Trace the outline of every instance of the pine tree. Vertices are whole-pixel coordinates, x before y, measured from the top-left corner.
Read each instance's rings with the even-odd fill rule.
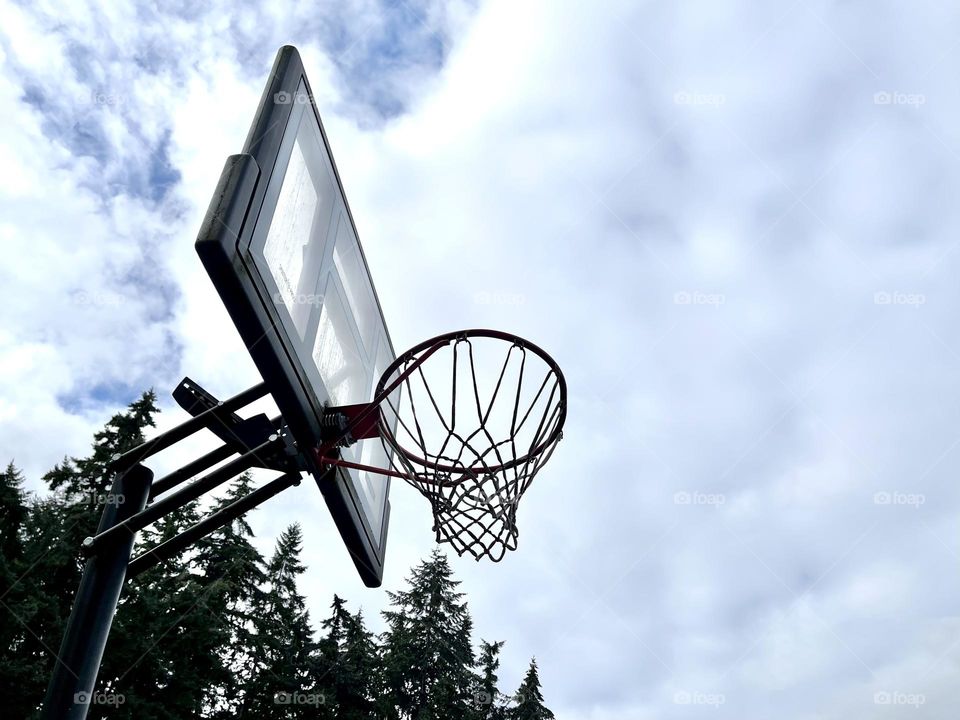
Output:
[[[528,670],[519,688],[514,696],[514,705],[508,709],[506,714],[507,720],[552,720],[555,716],[543,703],[544,699],[542,695],[536,660],[532,659]]]
[[[122,694],[126,701],[118,707],[91,707],[90,718],[173,720],[190,717],[224,720],[228,718],[344,720],[549,720],[555,716],[544,705],[535,661],[508,709],[497,687],[501,642],[482,642],[476,661],[471,641],[473,626],[466,602],[445,555],[438,550],[412,570],[405,590],[389,594],[391,606],[383,615],[388,625],[379,642],[366,627],[361,613],[352,614],[336,595],[321,640],[315,644],[306,605],[296,586],[305,569],[300,560],[303,536],[295,524],[282,533],[267,564],[253,546],[250,526],[241,517],[197,544],[193,548],[126,583],[97,685],[101,692]],[[156,411],[154,393],[146,393],[97,433],[89,458],[66,458],[43,477],[53,493],[37,500],[24,493],[22,476],[11,463],[0,475],[0,716],[35,717],[52,669],[50,648],[58,648],[80,577],[79,541],[94,532],[113,479],[105,470],[112,457],[139,444]],[[177,535],[200,518],[194,503],[170,515],[142,533],[134,554]],[[213,508],[213,512],[250,492],[250,478],[243,475]]]
[[[19,471],[11,461],[4,472],[0,472],[0,562],[11,563],[22,559],[23,549],[22,533],[27,516],[26,495],[22,487],[24,479]]]
[[[380,716],[377,712],[382,684],[379,650],[373,635],[365,626],[362,613],[358,611],[355,615],[348,616],[341,663],[343,683],[338,690],[338,706],[341,710],[337,717],[346,720],[372,720]]]
[[[251,649],[253,659],[251,676],[246,685],[243,702],[237,716],[266,720],[314,717],[325,700],[311,685],[310,659],[315,650],[309,618],[304,598],[297,590],[297,578],[306,570],[300,561],[302,535],[299,525],[293,524],[281,534],[266,572],[268,588],[255,613],[254,628],[255,636]]]
[[[346,610],[344,601],[335,594],[331,616],[321,624],[326,633],[317,645],[314,686],[322,692],[326,701],[324,711],[318,717],[334,717],[340,720],[371,720],[378,717],[377,708],[380,697],[380,659],[374,636],[366,629],[361,612],[353,615]]]
[[[215,585],[209,584],[195,571],[196,559],[189,555],[169,559],[125,585],[101,670],[99,686],[103,692],[123,695],[126,701],[110,717],[155,720],[172,720],[184,717],[201,717],[209,702],[209,688],[229,680],[229,670],[223,666],[221,655],[229,637],[220,614]],[[152,546],[175,536],[198,520],[199,514],[194,504],[169,515],[144,533],[143,546]]]
[[[317,642],[310,659],[309,672],[313,686],[318,693],[322,693],[324,701],[317,718],[335,718],[338,707],[337,688],[342,682],[339,676],[341,672],[340,665],[342,658],[345,631],[344,627],[348,613],[345,607],[345,600],[334,594],[330,616],[321,623],[323,634]]]
[[[114,415],[104,428],[96,434],[92,454],[84,459],[66,458],[43,477],[52,492],[50,496],[30,502],[22,534],[22,573],[15,589],[19,597],[7,596],[2,601],[16,604],[12,611],[26,633],[23,646],[18,653],[25,672],[15,690],[30,701],[31,706],[38,707],[43,697],[53,664],[52,653],[59,647],[79,582],[82,565],[79,546],[83,538],[94,534],[112,481],[106,467],[114,454],[130,449],[143,442],[143,429],[153,425],[153,416],[156,411],[154,393],[148,392],[122,412]],[[15,682],[14,676],[5,676],[0,682]]]
[[[458,720],[470,717],[474,659],[471,643],[472,624],[463,594],[456,591],[459,581],[455,581],[446,556],[436,549],[429,558],[414,569],[408,581],[409,589],[389,594],[393,609],[383,612],[388,628],[383,637],[384,677],[391,716],[421,720]]]
[[[80,544],[84,538],[95,534],[105,502],[119,502],[125,499],[109,497],[114,478],[107,466],[114,456],[134,448],[143,442],[145,429],[154,425],[153,417],[157,412],[155,394],[149,390],[123,412],[115,414],[99,432],[95,433],[92,454],[85,458],[66,458],[43,477],[59,502],[50,502],[43,508],[49,515],[40,521],[46,531],[55,528],[53,535],[45,535],[39,538],[30,533],[27,553],[33,557],[43,557],[41,570],[50,570],[53,574],[37,573],[47,581],[41,591],[57,600],[57,627],[44,628],[43,640],[59,648],[60,637],[71,608],[82,570]],[[58,563],[52,567],[47,563],[47,558]]]
[[[197,563],[203,585],[215,589],[206,603],[211,612],[218,617],[224,636],[220,656],[223,673],[219,680],[214,680],[208,690],[211,718],[234,718],[242,700],[243,687],[251,680],[254,615],[263,600],[262,584],[265,580],[264,559],[251,542],[253,533],[244,515],[197,544]],[[211,508],[211,512],[216,512],[251,492],[251,480],[249,474],[244,474],[234,482],[226,496]]]
[[[480,654],[478,660],[479,672],[476,678],[475,690],[473,694],[474,708],[474,717],[478,720],[505,720],[505,698],[498,688],[498,680],[497,671],[500,665],[499,654],[504,642],[497,642],[489,643],[481,640]]]
[[[36,642],[30,634],[28,622],[33,618],[29,578],[23,576],[29,573],[29,567],[24,564],[24,530],[27,519],[27,497],[22,488],[23,478],[12,462],[0,474],[0,708],[11,717],[28,717],[38,701],[24,690],[41,686],[46,680],[43,674],[45,666],[43,656],[37,653]]]
[[[54,593],[58,575],[70,577],[78,547],[70,548],[58,541],[63,528],[64,509],[62,501],[56,498],[46,498],[32,502],[25,524],[22,562],[17,569],[17,584],[3,597],[0,609],[10,614],[24,629],[23,644],[18,649],[13,662],[32,669],[23,676],[0,674],[0,683],[4,684],[2,695],[19,694],[33,707],[40,707],[53,666],[50,651],[59,647],[65,615],[63,600]],[[22,717],[36,717],[35,713]]]
[[[82,459],[67,458],[44,477],[51,490],[63,491],[72,496],[99,495],[109,490],[113,480],[112,476],[107,470],[107,466],[116,454],[121,454],[141,444],[144,440],[144,430],[155,425],[154,416],[158,411],[156,404],[156,395],[152,390],[144,393],[140,399],[130,404],[125,411],[114,415],[101,430],[95,433],[92,455]]]

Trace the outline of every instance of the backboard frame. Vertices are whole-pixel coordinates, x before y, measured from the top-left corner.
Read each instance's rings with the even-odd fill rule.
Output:
[[[318,371],[305,367],[290,336],[291,324],[279,309],[275,288],[268,287],[251,254],[259,217],[266,205],[281,152],[293,142],[290,133],[298,133],[293,119],[315,120],[328,163],[368,279],[369,270],[335,161],[297,49],[285,45],[278,53],[241,154],[229,157],[197,239],[196,249],[251,356],[269,388],[309,469],[321,490],[333,518],[362,579],[368,587],[377,587],[381,584],[390,511],[388,478],[384,491],[381,526],[378,533],[367,520],[358,490],[347,469],[319,466],[311,450],[321,444],[321,420],[330,397],[317,397],[310,374]],[[396,356],[385,322],[380,327],[391,359]],[[377,311],[382,321],[382,309],[371,279],[369,285]]]

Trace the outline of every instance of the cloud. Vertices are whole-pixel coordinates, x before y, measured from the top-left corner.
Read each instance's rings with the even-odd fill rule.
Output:
[[[346,4],[330,16],[305,8],[202,9],[131,16],[75,6],[57,26],[41,12],[5,8],[0,101],[17,110],[0,119],[5,176],[0,181],[0,236],[12,262],[0,269],[7,292],[0,328],[0,440],[35,477],[65,453],[82,454],[92,430],[115,407],[151,383],[163,394],[185,373],[224,397],[256,381],[256,373],[192,250],[193,239],[225,157],[239,150],[276,46],[289,41],[300,45],[397,349],[456,327],[493,326],[531,338],[561,361],[571,390],[569,423],[559,450],[522,502],[520,549],[498,565],[457,562],[481,637],[505,640],[504,686],[517,685],[530,655],[537,654],[547,700],[559,717],[639,717],[913,717],[919,711],[940,718],[955,704],[956,562],[957,377],[956,274],[957,97],[950,74],[955,56],[946,11],[925,3],[907,13],[893,4],[611,3],[603,7],[494,1],[477,6]],[[316,618],[335,589],[375,619],[386,598],[360,587],[310,479],[253,516],[265,544],[292,520],[305,521],[308,591]],[[428,508],[399,482],[394,488],[386,587],[395,587],[432,542]]]

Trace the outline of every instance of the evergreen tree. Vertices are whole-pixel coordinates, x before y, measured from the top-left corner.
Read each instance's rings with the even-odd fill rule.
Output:
[[[355,615],[350,615],[347,622],[339,676],[343,680],[337,689],[338,717],[347,720],[372,720],[380,716],[377,710],[381,696],[382,682],[379,652],[374,636],[365,626],[362,613],[358,611]]]
[[[120,706],[91,706],[89,718],[157,720],[249,718],[333,720],[548,720],[554,716],[544,705],[535,661],[508,709],[497,687],[501,642],[482,642],[476,661],[472,645],[472,619],[446,556],[438,550],[412,570],[405,590],[389,594],[390,608],[383,613],[387,626],[378,643],[359,612],[353,615],[336,595],[320,641],[314,643],[305,600],[296,587],[305,569],[301,562],[302,535],[296,524],[282,533],[267,564],[251,543],[253,532],[242,517],[196,544],[192,549],[126,582],[99,677],[98,691],[125,696]],[[94,533],[105,501],[113,483],[106,466],[114,456],[140,444],[156,413],[155,396],[150,391],[110,420],[97,435],[88,458],[66,458],[43,477],[53,493],[38,500],[22,491],[23,478],[11,463],[0,475],[0,716],[36,717],[52,668],[52,651],[59,647],[81,572],[80,540]],[[201,517],[195,503],[171,514],[141,534],[134,554],[174,537]],[[250,492],[250,478],[243,475],[211,510],[215,511]]]
[[[0,562],[2,567],[22,559],[23,551],[23,544],[22,533],[27,517],[26,495],[22,487],[24,478],[11,461],[4,472],[0,472]]]
[[[252,669],[238,716],[265,720],[314,717],[325,700],[311,684],[310,659],[315,650],[309,618],[304,599],[297,589],[297,578],[306,570],[299,558],[302,547],[302,535],[299,525],[293,524],[278,539],[275,551],[267,566],[266,577],[268,587],[255,613]]]
[[[50,490],[55,491],[54,499],[41,508],[48,516],[38,519],[43,533],[38,536],[32,532],[28,536],[27,555],[41,560],[37,575],[43,579],[39,592],[55,600],[57,617],[55,625],[41,628],[41,638],[52,647],[58,647],[66,619],[69,615],[82,570],[80,544],[84,538],[95,534],[105,502],[121,502],[125,499],[109,496],[114,477],[107,467],[113,456],[134,448],[143,442],[145,429],[154,425],[153,415],[157,412],[155,394],[150,390],[128,406],[126,411],[115,414],[100,432],[95,433],[92,454],[85,458],[66,458],[43,477]]]
[[[234,717],[241,701],[244,680],[249,677],[252,617],[262,592],[259,586],[264,580],[263,559],[249,541],[253,531],[242,517],[212,534],[182,556],[168,560],[128,583],[121,601],[101,676],[103,691],[121,693],[127,700],[112,716],[136,718]],[[195,503],[167,516],[154,528],[147,528],[138,544],[141,548],[152,547],[174,537],[200,518]],[[208,512],[215,512],[250,491],[250,477],[242,476]]]
[[[339,677],[344,641],[346,619],[349,615],[345,607],[345,600],[334,594],[330,616],[320,624],[324,633],[316,644],[310,663],[310,676],[316,691],[323,694],[324,702],[317,717],[322,718],[335,718],[338,704],[337,699],[337,686],[342,682]]]
[[[473,697],[474,703],[474,717],[478,720],[505,720],[505,698],[498,688],[498,680],[497,671],[500,665],[499,654],[504,642],[489,643],[485,641],[481,641],[480,651],[478,660],[479,670],[476,680]]]
[[[377,708],[380,698],[380,659],[374,636],[366,629],[361,613],[353,615],[346,610],[344,601],[335,595],[333,600],[331,616],[321,624],[327,633],[318,643],[314,685],[322,692],[326,701],[325,711],[317,717],[334,717],[340,720],[371,720],[378,717]]]
[[[92,454],[84,459],[66,458],[43,477],[54,494],[29,504],[22,534],[22,571],[13,592],[1,600],[25,631],[24,641],[18,652],[24,671],[21,675],[3,676],[1,682],[29,700],[31,707],[39,707],[53,666],[53,653],[59,648],[78,585],[82,566],[80,544],[83,538],[94,534],[112,481],[106,467],[113,455],[130,449],[143,442],[143,428],[153,425],[153,415],[156,411],[154,393],[148,392],[122,412],[113,416],[104,429],[96,434]]]
[[[241,702],[243,688],[251,679],[253,632],[255,611],[262,604],[263,596],[262,586],[266,578],[263,558],[251,542],[253,533],[244,515],[198,543],[197,560],[203,586],[214,589],[206,604],[217,617],[224,633],[223,644],[220,650],[222,671],[219,679],[211,678],[212,686],[208,688],[208,700],[211,718],[234,718]],[[216,512],[248,494],[252,489],[250,475],[244,474],[233,483],[225,498],[214,505],[210,512]]]
[[[554,714],[543,704],[544,700],[541,691],[537,665],[535,659],[532,659],[528,670],[519,688],[514,696],[514,705],[508,709],[506,714],[507,720],[553,720]]]
[[[218,587],[195,571],[196,558],[189,554],[169,559],[133,580],[125,586],[100,675],[99,686],[103,692],[124,695],[125,701],[111,717],[172,720],[185,717],[202,717],[210,702],[210,687],[229,682],[229,669],[223,666],[222,655],[229,638],[217,598]],[[143,545],[152,546],[173,537],[198,520],[199,514],[193,504],[165,517],[155,528],[144,533]]]
[[[5,687],[0,693],[3,697],[21,694],[32,708],[38,709],[42,701],[53,665],[51,652],[59,648],[64,620],[63,600],[50,590],[54,587],[58,576],[69,576],[78,548],[74,547],[72,553],[58,538],[64,527],[64,510],[62,501],[55,498],[47,498],[32,502],[25,524],[22,564],[15,564],[17,575],[16,583],[2,599],[1,609],[24,629],[23,644],[10,649],[16,653],[11,659],[11,665],[20,665],[31,670],[22,675],[0,674],[0,682]],[[37,711],[22,717],[37,717]]]
[[[393,609],[383,612],[388,628],[383,638],[384,678],[391,716],[421,720],[458,720],[470,717],[472,701],[470,694],[474,684],[472,669],[474,662],[471,640],[472,624],[463,594],[455,590],[460,582],[455,580],[446,556],[436,549],[429,558],[414,569],[408,581],[409,589],[389,594]]]
[[[114,456],[134,448],[144,441],[144,430],[155,425],[154,416],[158,411],[155,394],[152,390],[144,393],[140,399],[130,404],[125,411],[114,415],[102,430],[95,433],[92,455],[82,459],[67,458],[44,477],[51,490],[64,491],[71,496],[97,496],[109,490],[113,480],[112,474],[107,471],[107,466]]]
[[[35,616],[30,592],[29,567],[23,563],[24,547],[23,536],[28,514],[22,476],[12,462],[0,474],[0,707],[11,717],[29,717],[38,700],[26,690],[38,687],[45,683],[44,659],[35,640],[30,634],[28,622]]]

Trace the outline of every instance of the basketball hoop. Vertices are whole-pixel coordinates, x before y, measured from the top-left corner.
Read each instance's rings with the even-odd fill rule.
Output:
[[[383,372],[371,404],[331,409],[339,431],[316,451],[321,464],[341,465],[403,478],[430,501],[437,542],[449,542],[458,553],[499,560],[517,545],[516,515],[518,502],[561,439],[566,413],[566,384],[558,364],[539,347],[517,336],[495,330],[465,330],[426,340],[403,354]],[[379,436],[391,460],[389,468],[374,468],[330,457],[331,450],[345,442]]]

